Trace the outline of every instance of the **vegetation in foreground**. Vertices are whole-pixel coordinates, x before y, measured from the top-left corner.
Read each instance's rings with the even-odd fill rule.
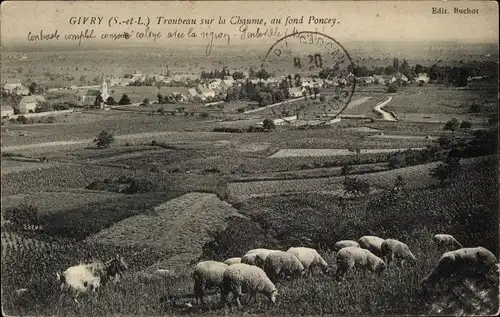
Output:
[[[219,260],[240,255],[253,247],[264,247],[285,249],[291,246],[305,244],[319,249],[329,263],[334,263],[334,257],[329,250],[336,241],[342,239],[355,239],[367,234],[397,238],[408,244],[419,260],[417,265],[404,270],[392,268],[380,278],[364,272],[355,271],[349,274],[346,281],[338,284],[332,276],[320,275],[313,278],[285,282],[279,285],[280,295],[276,306],[270,308],[264,299],[241,310],[232,307],[226,310],[233,314],[249,313],[266,315],[293,314],[330,314],[334,315],[428,313],[434,300],[424,297],[417,283],[437,264],[440,254],[434,250],[430,239],[435,232],[446,232],[454,235],[466,246],[483,246],[498,254],[498,207],[492,198],[497,194],[496,171],[483,165],[474,170],[457,176],[448,184],[422,190],[404,189],[404,180],[398,179],[393,189],[388,189],[383,195],[359,197],[355,199],[341,199],[319,194],[303,194],[256,199],[233,204],[247,219],[233,218],[225,230],[215,233],[213,242],[205,245],[203,259]],[[140,244],[133,248],[60,240],[57,247],[51,246],[38,251],[18,247],[15,252],[9,250],[3,257],[2,267],[4,298],[4,309],[8,314],[63,315],[84,315],[96,316],[120,314],[125,315],[196,314],[217,315],[222,312],[217,307],[217,297],[212,297],[208,308],[190,308],[181,303],[191,300],[192,282],[189,274],[180,273],[173,277],[159,277],[138,272],[170,256],[149,251],[150,256],[132,257],[132,253],[141,249]],[[114,252],[121,252],[132,261],[131,271],[120,283],[107,285],[97,303],[78,308],[68,302],[64,304],[57,301],[58,293],[53,273],[79,261],[86,261],[98,258],[110,258]],[[15,289],[28,288],[27,294],[15,295]]]

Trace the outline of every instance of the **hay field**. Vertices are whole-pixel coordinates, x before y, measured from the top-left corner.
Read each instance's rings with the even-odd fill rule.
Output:
[[[87,241],[109,244],[148,247],[164,250],[175,255],[169,265],[184,265],[199,258],[204,245],[211,240],[210,233],[219,230],[224,230],[227,218],[236,215],[236,210],[229,204],[220,200],[215,194],[197,193],[190,193],[171,200],[155,207],[152,213],[128,218],[88,238]]]
[[[329,156],[335,156],[356,155],[356,151],[351,151],[347,149],[281,149],[269,157],[270,158],[296,157],[306,157]],[[361,149],[359,154],[367,154],[390,153],[394,153],[406,150],[410,148],[400,148],[398,149]],[[420,150],[426,148],[412,148],[412,150]]]

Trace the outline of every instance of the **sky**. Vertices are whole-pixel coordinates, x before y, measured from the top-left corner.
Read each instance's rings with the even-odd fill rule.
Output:
[[[156,21],[159,16],[167,18],[198,18],[215,18],[215,24],[219,16],[226,17],[227,24],[207,26],[197,25],[193,27],[196,32],[211,31],[229,33],[233,44],[239,44],[259,42],[268,43],[276,41],[277,37],[246,40],[241,40],[240,25],[229,25],[229,19],[233,16],[239,16],[243,18],[263,18],[267,23],[266,27],[260,26],[261,31],[269,27],[271,18],[282,18],[282,24],[278,29],[282,31],[293,26],[283,26],[286,17],[304,17],[304,24],[296,27],[303,31],[312,31],[317,30],[333,37],[340,41],[457,41],[487,43],[498,43],[498,4],[493,1],[476,1],[472,2],[458,1],[329,1],[189,1],[182,2],[100,1],[57,2],[33,1],[3,1],[1,7],[1,40],[3,45],[15,42],[26,44],[30,46],[43,45],[48,42],[28,42],[28,32],[39,34],[41,29],[45,34],[52,33],[57,29],[59,34],[79,33],[87,28],[95,30],[95,34],[122,32],[141,32],[147,28],[140,26],[114,25],[110,28],[107,23],[111,17],[119,17],[120,22],[131,17],[151,18],[150,32],[161,32],[163,37],[154,42],[150,40],[139,40],[133,37],[128,41],[132,44],[143,42],[145,46],[171,45],[174,41],[179,44],[184,43],[201,44],[206,43],[206,39],[166,39],[165,34],[176,30],[186,32],[192,26],[184,25],[157,25]],[[72,17],[101,17],[103,25],[71,25],[68,20]],[[309,16],[336,19],[335,26],[306,24]],[[479,13],[466,15],[453,13],[454,7],[462,8],[477,9]],[[443,8],[448,10],[449,14],[432,14],[433,8]],[[249,30],[256,30],[257,25],[249,25]],[[214,40],[214,46],[219,45],[221,40]],[[73,41],[68,44],[78,46]]]

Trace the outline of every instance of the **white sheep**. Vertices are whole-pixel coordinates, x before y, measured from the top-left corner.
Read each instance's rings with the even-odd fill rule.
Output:
[[[258,293],[263,293],[268,297],[271,303],[276,303],[277,290],[275,286],[262,269],[258,267],[242,263],[229,266],[225,271],[223,275],[223,280],[222,303],[226,303],[227,296],[231,291],[236,299],[237,304],[241,307],[241,303],[240,299],[243,294],[243,291],[250,293],[253,300],[256,302]]]
[[[328,263],[324,260],[316,250],[312,248],[302,247],[292,247],[287,250],[287,252],[292,254],[296,256],[302,264],[306,270],[306,274],[311,275],[313,274],[313,269],[318,266],[324,273],[328,273],[329,269]]]
[[[356,247],[345,247],[340,250],[337,254],[337,268],[336,277],[338,281],[350,270],[355,267],[366,269],[372,272],[377,274],[381,274],[386,268],[386,264],[382,259],[378,257],[368,250]]]
[[[305,268],[298,258],[294,255],[290,253],[282,251],[277,251],[279,252],[274,252],[268,255],[264,263],[263,268],[268,277],[275,283],[277,282],[279,278],[288,277],[299,277],[303,276],[305,272]]]
[[[471,273],[475,275],[480,274],[484,276],[496,269],[497,257],[491,252],[483,247],[475,247],[473,248],[464,248],[452,251],[446,252],[442,255],[438,263],[430,274],[421,280],[421,285],[425,291],[430,291],[437,285],[442,283],[452,276],[458,276]]]
[[[256,249],[252,249],[246,252],[245,254],[259,253],[258,252],[269,250],[268,249],[262,248],[258,248]]]
[[[374,254],[379,257],[381,257],[381,246],[384,239],[374,236],[362,236],[358,241],[360,248],[366,249],[373,253]]]
[[[97,297],[98,288],[105,285],[111,278],[114,278],[120,275],[128,269],[128,267],[123,258],[118,255],[113,259],[104,263],[99,261],[92,263],[73,266],[61,273],[57,272],[57,280],[60,284],[60,290],[63,291],[69,291],[72,295],[72,299],[79,305],[77,298],[80,294],[90,292]],[[61,293],[60,302],[64,296],[64,292]]]
[[[387,239],[382,242],[381,248],[381,255],[388,266],[392,261],[397,260],[397,263],[402,267],[405,261],[409,261],[410,263],[415,264],[416,262],[416,258],[406,244],[400,241],[393,239]]]
[[[222,290],[222,284],[224,271],[230,266],[222,262],[214,261],[202,261],[197,264],[194,269],[193,275],[194,281],[194,293],[197,301],[204,305],[204,299],[205,291],[210,288],[218,288]]]
[[[448,234],[436,234],[432,239],[435,244],[437,245],[440,250],[452,251],[455,250],[460,249],[463,247],[462,246],[452,235]]]
[[[336,242],[334,246],[333,247],[333,251],[336,252],[345,247],[360,247],[358,242],[357,242],[353,240],[341,240],[337,242]]]
[[[241,257],[241,263],[251,265],[255,265],[255,263],[258,252],[253,252],[255,253],[248,253]]]
[[[262,250],[264,251],[257,252],[255,258],[255,265],[262,268],[264,264],[265,260],[269,254],[281,251],[279,250]]]
[[[234,258],[230,258],[224,261],[225,264],[230,265],[241,263],[242,258],[240,257],[232,257]]]

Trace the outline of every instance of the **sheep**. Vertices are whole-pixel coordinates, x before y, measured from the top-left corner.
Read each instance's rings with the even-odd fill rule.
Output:
[[[337,267],[336,277],[338,281],[351,269],[355,267],[366,269],[372,272],[380,275],[386,268],[386,264],[382,259],[378,257],[368,250],[356,247],[345,247],[340,250],[337,254]]]
[[[232,292],[239,307],[241,307],[241,303],[240,299],[244,291],[250,293],[253,300],[257,303],[257,294],[262,293],[266,295],[272,304],[276,303],[276,298],[278,291],[273,283],[262,269],[258,267],[242,263],[229,266],[225,271],[223,275],[223,280],[222,303],[225,304],[229,293]]]
[[[450,277],[468,274],[481,275],[485,276],[497,268],[496,266],[497,260],[495,255],[490,251],[483,247],[475,247],[473,248],[464,248],[452,251],[446,252],[442,255],[438,263],[429,275],[422,279],[420,283],[424,291],[430,291],[438,284],[440,284]]]
[[[387,239],[382,242],[381,249],[381,255],[388,266],[393,260],[399,260],[398,262],[402,268],[405,259],[411,262],[409,263],[416,264],[416,258],[410,250],[408,246],[404,243],[394,239]]]
[[[314,267],[320,267],[324,273],[328,273],[329,269],[328,263],[322,258],[316,250],[312,248],[302,247],[292,247],[287,250],[287,252],[296,256],[305,268],[307,275],[312,275]]]
[[[204,300],[205,290],[209,288],[218,288],[222,290],[222,284],[224,271],[230,266],[222,262],[214,261],[203,261],[198,263],[195,267],[193,274],[194,282],[194,293],[197,301],[204,305]]]
[[[353,240],[341,240],[337,242],[336,242],[334,246],[333,247],[333,251],[336,252],[345,247],[360,247],[359,243]]]
[[[255,265],[255,262],[258,252],[253,252],[255,253],[248,253],[243,256],[242,255],[241,262],[242,263],[251,265]]]
[[[119,276],[129,268],[123,258],[116,254],[116,257],[109,261],[102,263],[104,262],[99,261],[88,264],[82,264],[70,267],[62,273],[56,272],[57,280],[60,284],[60,291],[68,290],[73,295],[72,298],[74,302],[80,305],[77,298],[80,294],[91,292],[96,295],[99,287],[103,286],[112,278]],[[61,295],[60,300],[61,301],[64,295],[64,291]]]
[[[232,257],[234,258],[230,258],[224,261],[225,264],[230,265],[241,263],[242,258],[238,257]]]
[[[437,245],[440,250],[452,251],[455,250],[460,249],[463,247],[462,246],[452,235],[448,234],[436,234],[432,239],[435,244]]]
[[[374,254],[379,257],[381,257],[381,246],[384,239],[374,236],[362,236],[358,241],[360,248],[366,249],[373,253]]]
[[[276,283],[280,277],[302,277],[305,272],[304,266],[296,256],[290,253],[282,251],[278,251],[272,253],[268,255],[264,263],[263,268],[265,272],[269,277],[273,283]]]
[[[252,249],[246,252],[246,254],[257,253],[259,252],[268,250],[269,249],[262,248],[258,248],[256,249]]]
[[[279,250],[264,250],[257,253],[256,252],[255,261],[255,265],[262,268],[264,264],[265,260],[269,254],[281,251]]]

